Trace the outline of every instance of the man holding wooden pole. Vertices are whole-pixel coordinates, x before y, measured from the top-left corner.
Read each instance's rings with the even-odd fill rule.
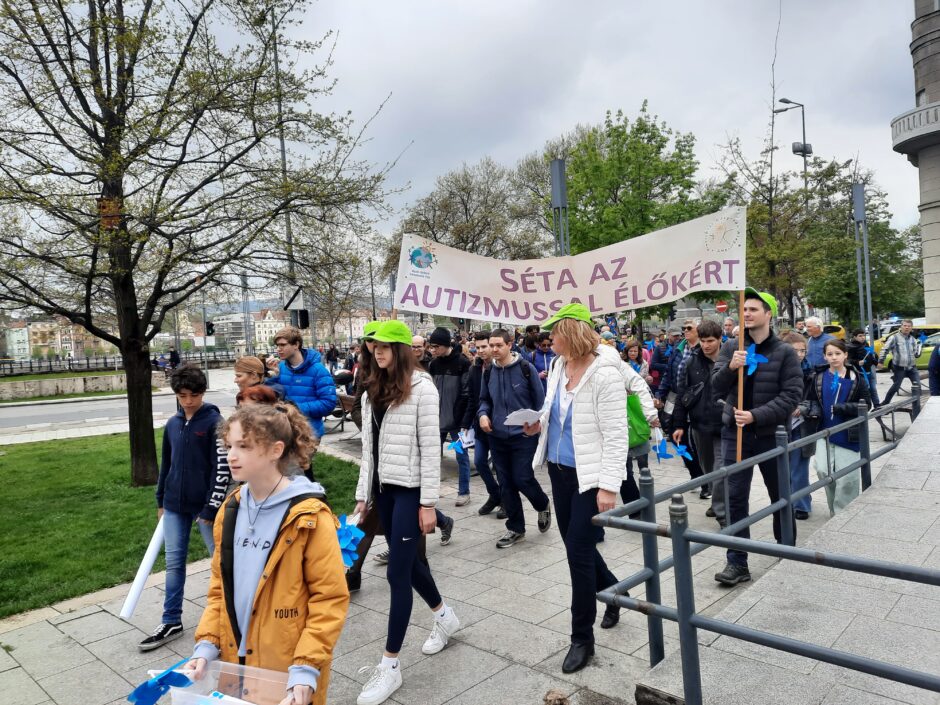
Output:
[[[731,465],[743,458],[753,457],[775,447],[775,432],[778,425],[788,426],[790,418],[803,396],[803,378],[798,357],[792,347],[781,342],[770,328],[778,310],[776,299],[768,293],[748,288],[742,293],[741,312],[741,329],[738,340],[725,342],[712,372],[712,387],[717,399],[724,400],[722,438],[722,467]],[[749,515],[748,501],[754,469],[749,468],[728,477],[728,523],[733,524]],[[725,568],[714,576],[717,582],[728,585],[750,580],[746,553],[729,549]],[[758,465],[772,503],[779,499],[777,461],[776,457]],[[773,515],[773,532],[778,543],[782,542],[781,512]],[[748,538],[751,534],[746,527],[735,535]],[[796,531],[793,521],[793,537]]]

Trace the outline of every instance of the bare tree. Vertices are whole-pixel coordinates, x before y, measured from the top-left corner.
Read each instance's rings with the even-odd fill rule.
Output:
[[[234,264],[270,257],[283,215],[293,213],[330,221],[345,213],[354,219],[362,206],[380,200],[384,172],[353,159],[358,139],[347,116],[315,113],[313,102],[331,89],[328,54],[321,65],[306,70],[283,60],[275,72],[276,47],[289,56],[315,56],[323,42],[298,41],[272,28],[299,21],[307,0],[273,0],[267,7],[220,0],[91,0],[66,4],[51,0],[4,0],[0,31],[0,213],[0,307],[29,307],[64,317],[119,347],[127,373],[133,484],[156,481],[148,345],[172,309],[224,276]],[[282,174],[277,137],[283,132],[291,145],[288,174]],[[109,316],[117,322],[117,335],[100,325]]]

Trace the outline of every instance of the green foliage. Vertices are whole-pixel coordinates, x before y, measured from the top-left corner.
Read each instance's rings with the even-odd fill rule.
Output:
[[[0,465],[0,483],[4,487],[6,503],[16,510],[0,512],[0,617],[56,603],[60,601],[132,580],[157,522],[153,487],[135,488],[127,484],[127,469],[130,463],[127,434],[112,435],[6,446]],[[322,453],[315,457],[314,470],[318,481],[325,486],[331,505],[336,513],[347,512],[353,507],[358,466]],[[191,562],[208,556],[195,528],[188,557]],[[155,433],[158,448],[162,438],[162,429]],[[153,570],[164,570],[162,557]]]

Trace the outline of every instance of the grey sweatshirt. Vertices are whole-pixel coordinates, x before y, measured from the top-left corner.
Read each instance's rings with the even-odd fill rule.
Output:
[[[246,640],[255,594],[271,549],[275,541],[289,501],[299,495],[312,493],[322,497],[326,495],[322,485],[310,481],[301,474],[283,480],[280,490],[266,501],[262,500],[260,510],[247,485],[243,486],[235,525],[233,578],[234,582],[234,604],[239,630],[243,636],[237,652],[243,658],[246,654]],[[290,666],[288,688],[298,685],[309,685],[315,689],[319,673],[318,669],[308,666]],[[202,641],[196,644],[193,657],[205,658],[209,661],[218,658],[218,650],[212,642]],[[253,533],[249,528],[249,518],[253,523]]]

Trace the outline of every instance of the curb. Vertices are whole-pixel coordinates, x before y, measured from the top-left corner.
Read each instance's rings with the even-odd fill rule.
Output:
[[[34,401],[12,402],[6,402],[0,403],[0,409],[5,408],[12,408],[26,406],[63,404],[85,402],[103,400],[127,399],[127,394],[118,394],[116,395],[107,395],[83,397],[66,399],[57,399]],[[171,396],[175,393],[171,391],[167,392],[154,392],[151,396]]]

